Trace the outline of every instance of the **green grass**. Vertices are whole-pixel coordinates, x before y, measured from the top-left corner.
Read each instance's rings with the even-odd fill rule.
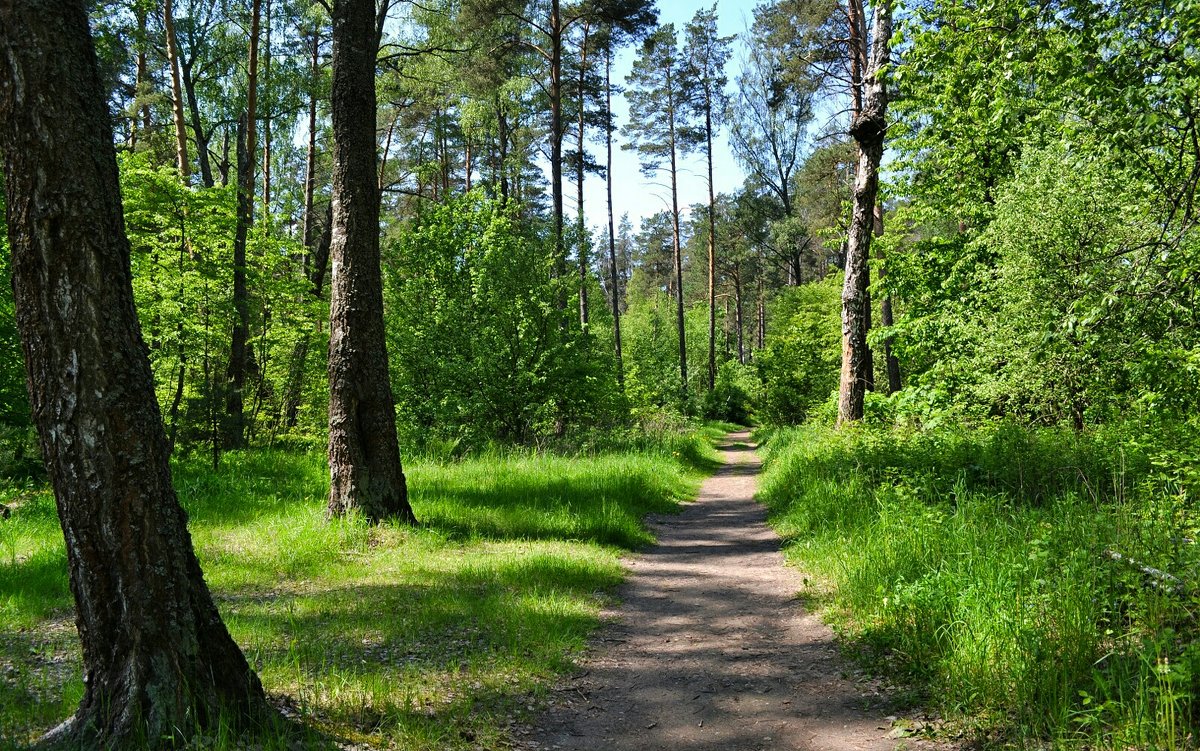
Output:
[[[1197,592],[1162,592],[1140,570],[1107,558],[1110,549],[1195,582],[1200,553],[1183,538],[1196,538],[1194,503],[1175,475],[1160,472],[1138,444],[1102,435],[1026,429],[1004,424],[976,430],[944,429],[922,433],[809,427],[779,431],[769,438],[761,497],[770,506],[772,522],[788,540],[788,558],[811,575],[811,595],[845,635],[854,654],[910,688],[915,699],[936,705],[987,744],[1029,746],[1044,744],[1109,748],[1195,748],[1200,709],[1200,643],[1196,635]]]
[[[176,487],[190,517],[194,543],[225,620],[272,695],[284,696],[312,728],[346,741],[400,749],[489,749],[502,747],[516,723],[541,701],[551,680],[571,668],[610,593],[623,577],[620,556],[653,541],[641,521],[647,513],[670,513],[694,493],[704,469],[715,460],[700,431],[611,453],[565,457],[512,453],[446,463],[414,462],[406,466],[414,508],[423,525],[416,530],[387,524],[373,528],[359,519],[324,520],[327,468],[321,456],[266,452],[227,455],[218,474],[199,461],[180,463],[175,470]],[[26,491],[11,520],[0,524],[0,746],[23,745],[71,714],[81,695],[80,666],[62,545],[52,499],[46,491]]]

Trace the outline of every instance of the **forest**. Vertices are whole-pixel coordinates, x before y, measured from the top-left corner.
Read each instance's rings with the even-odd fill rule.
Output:
[[[517,749],[617,603],[630,558],[656,541],[646,516],[679,513],[722,468],[731,431],[752,426],[764,462],[756,496],[803,583],[798,599],[832,626],[848,666],[889,688],[888,715],[925,718],[889,735],[943,748],[1193,749],[1200,746],[1200,204],[1200,2],[1184,0],[730,0],[327,0],[8,0],[0,3],[0,154],[4,163],[0,283],[0,748]]]

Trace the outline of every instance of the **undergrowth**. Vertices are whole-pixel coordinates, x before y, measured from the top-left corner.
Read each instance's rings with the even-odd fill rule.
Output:
[[[497,451],[458,461],[411,460],[405,467],[420,528],[368,525],[360,518],[325,520],[328,469],[322,455],[269,451],[226,454],[217,473],[201,457],[176,464],[175,481],[201,563],[225,620],[276,703],[311,727],[342,743],[401,749],[492,749],[511,741],[511,728],[537,706],[553,678],[570,668],[609,593],[622,577],[619,556],[653,541],[641,520],[647,513],[669,513],[695,492],[701,474],[717,461],[707,439],[721,430],[712,426],[573,456]],[[27,483],[2,490],[0,499],[13,509],[11,518],[0,522],[0,748],[22,747],[71,714],[81,697],[80,660],[62,542],[51,494]]]
[[[860,658],[914,690],[917,697],[956,717],[983,742],[996,745],[1179,749],[1196,747],[1200,705],[1200,643],[1196,631],[1198,565],[1194,473],[1175,454],[1190,438],[1143,440],[1114,429],[1080,434],[1001,423],[978,429],[944,428],[922,432],[867,428],[837,431],[815,425],[778,431],[768,438],[761,498],[770,506],[772,522],[788,541],[788,558],[811,574],[816,596]]]

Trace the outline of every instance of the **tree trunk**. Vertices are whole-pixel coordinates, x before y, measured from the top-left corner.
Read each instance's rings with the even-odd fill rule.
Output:
[[[581,327],[586,331],[589,321],[587,280],[589,261],[585,236],[586,229],[584,207],[585,158],[585,101],[584,90],[586,83],[586,77],[590,23],[585,21],[580,52],[580,62],[578,83],[579,109],[577,126],[578,152],[576,181],[577,195],[577,228],[579,287],[579,310]]]
[[[247,83],[247,110],[239,124],[236,150],[237,172],[237,205],[233,265],[233,300],[235,319],[231,335],[230,358],[227,370],[228,389],[226,407],[226,424],[224,441],[227,448],[243,447],[245,440],[244,388],[249,364],[248,340],[249,332],[249,299],[246,276],[247,264],[247,235],[253,224],[254,182],[256,139],[257,70],[260,11],[260,0],[252,0]]]
[[[562,145],[564,129],[562,125],[562,91],[561,82],[562,32],[560,0],[552,0],[549,30],[550,36],[550,48],[549,95],[551,111],[551,162],[555,244],[554,248],[553,271],[555,278],[561,280],[566,274],[566,259],[565,255],[562,158]],[[566,311],[565,287],[560,287],[561,291],[557,297],[560,310]]]
[[[375,79],[378,44],[373,0],[340,0],[333,5],[333,68],[332,113],[334,135],[333,176],[332,282],[329,357],[330,402],[329,409],[330,515],[337,516],[357,508],[373,523],[392,517],[415,524],[399,456],[394,404],[389,381],[384,324],[379,238],[380,193],[377,182],[376,101]]]
[[[185,178],[190,175],[190,162],[188,157],[187,140],[178,48],[173,19],[173,0],[165,0],[163,13],[167,58],[170,69],[172,88],[172,108],[176,142],[176,164],[181,175]]]
[[[612,179],[613,162],[611,80],[612,42],[610,37],[606,50],[605,69],[606,112],[605,126],[607,155],[606,172],[607,207],[609,235],[609,255],[615,352],[618,384],[623,390],[624,384],[622,345],[620,325],[619,284],[616,250]]]
[[[897,393],[902,387],[901,374],[898,360],[895,356],[892,349],[893,337],[889,335],[883,342],[888,382],[888,394]],[[882,327],[889,328],[894,324],[891,294],[885,294],[880,306],[881,321]],[[881,203],[877,202],[874,211],[874,233],[876,237],[884,234],[883,207]],[[881,284],[886,278],[885,266],[880,265],[880,278]]]
[[[672,72],[668,67],[666,71],[666,80],[668,95],[668,113],[671,190],[672,202],[673,256],[679,356],[680,360],[681,394],[682,401],[686,404],[688,396],[688,381],[686,352],[684,300],[682,282],[682,256],[680,230],[680,213],[678,203],[677,161],[676,106]]]
[[[853,195],[852,215],[847,244],[846,273],[842,297],[843,353],[839,392],[837,425],[863,418],[865,392],[873,376],[867,338],[869,327],[869,254],[874,222],[873,215],[878,185],[878,169],[882,157],[886,128],[887,94],[882,74],[889,57],[892,22],[890,0],[884,0],[876,8],[870,61],[861,109],[855,114],[850,131],[859,148],[859,157]]]
[[[74,748],[131,748],[147,742],[183,745],[192,733],[212,733],[221,722],[258,723],[271,716],[260,682],[230,637],[206,588],[171,481],[168,447],[132,294],[129,245],[125,235],[111,125],[88,27],[86,4],[80,0],[9,0],[0,5],[0,149],[4,153],[16,318],[22,338],[31,404],[66,543],[68,570],[83,654],[84,695],[74,716],[45,739]]]
[[[743,303],[742,284],[740,264],[735,264],[733,276],[735,303],[734,311],[735,315],[736,337],[738,357],[739,364],[746,365],[746,360],[743,333],[744,329],[743,318]]]
[[[263,218],[270,228],[271,178],[271,154],[272,122],[268,99],[268,107],[264,107],[263,118],[262,161],[263,191]],[[270,85],[271,49],[271,0],[266,0],[266,27],[263,59],[263,79],[265,87]]]
[[[192,74],[193,64],[189,61],[181,61],[181,79],[191,118],[203,186],[209,188],[214,187],[214,179],[209,152],[209,134],[205,132],[195,89],[195,83]]]
[[[320,62],[319,55],[320,35],[318,26],[314,25],[311,41],[310,58],[310,94],[308,112],[308,137],[306,155],[306,174],[304,190],[304,215],[302,237],[303,242],[307,250],[306,259],[310,259],[313,242],[313,212],[316,172],[317,110],[317,94]],[[306,267],[306,275],[312,275]]]
[[[706,82],[705,93],[705,122],[708,188],[709,203],[708,210],[708,300],[709,314],[708,369],[708,387],[711,392],[715,388],[716,368],[715,340],[716,330],[715,304],[716,300],[715,209],[715,197],[713,179],[713,154],[712,97]]]

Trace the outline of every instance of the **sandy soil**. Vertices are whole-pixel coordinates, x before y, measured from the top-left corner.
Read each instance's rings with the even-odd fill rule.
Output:
[[[620,592],[621,607],[609,614],[578,674],[556,690],[554,702],[518,745],[523,749],[710,751],[888,749],[925,745],[895,728],[880,687],[868,681],[853,681],[828,627],[802,607],[795,596],[802,586],[801,574],[784,566],[779,537],[765,524],[766,511],[753,500],[760,466],[746,433],[733,433],[720,448],[726,465],[704,483],[698,500],[679,515],[650,519],[660,542],[630,562],[631,575]]]

